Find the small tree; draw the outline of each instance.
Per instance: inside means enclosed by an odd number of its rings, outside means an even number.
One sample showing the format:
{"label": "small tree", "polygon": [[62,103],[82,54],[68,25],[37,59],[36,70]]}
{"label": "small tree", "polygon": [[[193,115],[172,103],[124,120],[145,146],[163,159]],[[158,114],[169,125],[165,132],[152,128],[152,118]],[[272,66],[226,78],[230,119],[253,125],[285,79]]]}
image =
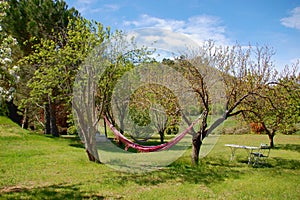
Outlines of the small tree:
{"label": "small tree", "polygon": [[[93,41],[94,37],[105,36],[100,39],[93,48],[84,48],[90,51],[88,51],[84,61],[80,65],[74,82],[73,93],[73,99],[72,103],[73,109],[73,114],[78,127],[79,133],[85,144],[86,151],[90,160],[100,162],[96,142],[97,125],[99,120],[104,115],[114,122],[113,110],[111,108],[112,97],[115,85],[116,85],[118,80],[126,71],[132,67],[136,59],[140,59],[145,55],[143,50],[135,49],[134,45],[132,50],[128,52],[128,46],[132,46],[132,43],[127,43],[125,36],[122,32],[117,31],[113,34],[110,34],[108,29],[108,33],[104,35],[100,34],[95,35],[91,33],[90,37],[86,37],[91,40],[88,44],[94,44]],[[118,108],[122,108],[123,104],[119,104]]]}
{"label": "small tree", "polygon": [[[153,123],[153,127],[159,134],[161,143],[164,143],[164,139],[167,128],[171,134],[171,128],[176,129],[176,127],[179,122],[179,118],[181,114],[181,109],[178,104],[178,100],[171,90],[164,86],[156,84],[147,84],[137,89],[131,97],[129,107],[130,111],[130,115],[138,125],[143,126],[149,125],[151,121]],[[153,134],[153,130],[149,130],[149,127],[146,127],[148,134]],[[177,133],[174,130],[173,133]]]}
{"label": "small tree", "polygon": [[[181,72],[191,83],[193,91],[198,95],[201,102],[202,107],[204,111],[200,129],[194,135],[192,141],[192,164],[198,164],[200,150],[203,140],[217,127],[228,118],[243,113],[243,103],[248,99],[254,96],[258,99],[260,98],[260,94],[269,83],[273,81],[276,73],[273,69],[273,65],[271,61],[271,57],[273,53],[272,49],[265,47],[257,47],[253,49],[251,46],[245,48],[238,45],[231,47],[217,47],[211,42],[209,42],[197,51],[193,52],[189,59],[184,59],[180,60],[181,63],[177,70]],[[209,126],[207,121],[211,105],[213,105],[214,96],[223,96],[224,104],[224,114],[216,120]],[[215,94],[211,88],[211,84],[225,88],[220,90],[225,93]]]}
{"label": "small tree", "polygon": [[243,109],[243,116],[246,121],[251,122],[257,122],[261,124],[263,129],[267,134],[269,138],[271,147],[274,147],[274,139],[275,133],[279,131],[286,132],[289,128],[295,124],[300,122],[299,116],[300,116],[299,102],[300,94],[299,75],[297,75],[298,69],[298,63],[297,63],[289,69],[288,65],[283,72],[276,81],[270,82],[269,86],[264,88],[259,95],[259,100],[254,96],[250,97],[244,102]]}

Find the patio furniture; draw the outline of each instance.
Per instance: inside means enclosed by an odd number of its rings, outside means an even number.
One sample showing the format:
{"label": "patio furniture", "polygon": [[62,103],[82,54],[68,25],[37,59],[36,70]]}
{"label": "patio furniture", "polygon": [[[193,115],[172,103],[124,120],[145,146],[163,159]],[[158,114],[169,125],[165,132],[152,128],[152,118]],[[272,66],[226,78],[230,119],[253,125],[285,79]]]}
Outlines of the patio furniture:
{"label": "patio furniture", "polygon": [[248,157],[248,164],[251,164],[253,159],[255,158],[254,154],[253,153],[254,150],[259,150],[260,148],[261,147],[249,146],[233,144],[225,144],[225,146],[230,147],[231,151],[231,154],[230,161],[234,160],[235,153],[237,149],[245,149],[247,151]]}
{"label": "patio furniture", "polygon": [[271,148],[269,148],[271,147],[265,144],[261,144],[257,152],[251,152],[251,160],[253,160],[253,166],[257,166],[256,165],[265,163],[266,159],[269,157]]}

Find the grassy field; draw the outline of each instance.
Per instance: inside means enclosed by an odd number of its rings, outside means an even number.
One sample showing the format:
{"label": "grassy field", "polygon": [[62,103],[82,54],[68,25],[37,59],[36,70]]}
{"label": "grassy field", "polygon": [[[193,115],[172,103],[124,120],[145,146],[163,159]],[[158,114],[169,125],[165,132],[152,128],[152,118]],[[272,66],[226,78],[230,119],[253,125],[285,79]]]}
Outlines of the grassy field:
{"label": "grassy field", "polygon": [[20,128],[5,118],[0,117],[0,199],[300,199],[300,135],[275,135],[275,142],[276,148],[271,150],[270,158],[264,166],[257,167],[247,166],[246,150],[238,150],[234,161],[230,162],[230,149],[223,144],[234,143],[248,145],[256,145],[269,142],[266,135],[222,135],[210,154],[201,160],[198,167],[190,167],[190,149],[178,160],[164,169],[144,174],[133,174],[116,171],[102,164],[97,164],[89,162],[83,148],[77,140],[68,138],[54,138],[32,133]]}

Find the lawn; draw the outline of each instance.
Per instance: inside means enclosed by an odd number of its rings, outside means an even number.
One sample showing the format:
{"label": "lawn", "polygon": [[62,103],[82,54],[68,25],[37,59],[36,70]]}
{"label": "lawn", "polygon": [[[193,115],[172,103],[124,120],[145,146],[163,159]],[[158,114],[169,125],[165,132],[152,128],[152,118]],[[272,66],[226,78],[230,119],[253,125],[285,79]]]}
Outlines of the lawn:
{"label": "lawn", "polygon": [[0,117],[0,199],[300,199],[300,135],[275,135],[275,142],[276,148],[271,150],[270,157],[265,165],[258,167],[247,166],[246,150],[238,150],[234,161],[230,162],[230,149],[223,144],[234,143],[248,145],[257,145],[268,142],[267,136],[250,134],[242,135],[222,135],[211,152],[206,157],[202,158],[198,167],[191,167],[190,158],[190,149],[179,159],[169,166],[158,171],[136,174],[120,172],[103,165],[89,162],[82,146],[75,138],[53,138],[23,130],[5,118]]}

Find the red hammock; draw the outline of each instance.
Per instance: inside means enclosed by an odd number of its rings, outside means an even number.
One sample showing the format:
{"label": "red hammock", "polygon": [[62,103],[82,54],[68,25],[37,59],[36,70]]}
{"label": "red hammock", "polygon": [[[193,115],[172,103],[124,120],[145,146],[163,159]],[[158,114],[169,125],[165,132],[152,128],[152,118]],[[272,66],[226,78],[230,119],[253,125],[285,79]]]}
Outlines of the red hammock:
{"label": "red hammock", "polygon": [[201,115],[192,123],[191,123],[189,127],[170,141],[166,143],[154,146],[147,146],[138,144],[133,142],[120,133],[109,121],[106,117],[105,115],[104,118],[106,122],[118,140],[125,144],[125,150],[128,150],[128,148],[132,148],[137,150],[140,152],[150,152],[166,150],[170,148],[179,142],[192,128],[200,119],[202,115]]}

